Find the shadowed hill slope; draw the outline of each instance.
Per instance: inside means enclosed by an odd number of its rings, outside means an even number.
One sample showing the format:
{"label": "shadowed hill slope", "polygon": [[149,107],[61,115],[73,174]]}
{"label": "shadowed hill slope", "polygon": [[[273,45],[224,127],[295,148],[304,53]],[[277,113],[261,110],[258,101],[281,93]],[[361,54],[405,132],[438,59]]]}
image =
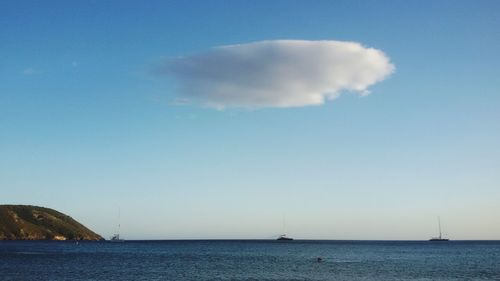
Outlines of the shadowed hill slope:
{"label": "shadowed hill slope", "polygon": [[69,216],[55,210],[48,208],[26,205],[0,205],[0,240],[104,240],[101,236],[90,230]]}

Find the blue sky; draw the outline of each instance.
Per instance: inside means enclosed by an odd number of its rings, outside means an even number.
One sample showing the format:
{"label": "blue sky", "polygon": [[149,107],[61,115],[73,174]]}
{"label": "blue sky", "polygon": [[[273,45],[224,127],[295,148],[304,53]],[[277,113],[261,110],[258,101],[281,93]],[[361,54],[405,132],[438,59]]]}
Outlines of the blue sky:
{"label": "blue sky", "polygon": [[[286,217],[288,234],[298,238],[345,239],[426,239],[436,233],[436,217],[440,214],[445,231],[452,239],[500,239],[500,80],[500,35],[499,2],[493,1],[201,1],[194,2],[138,1],[5,1],[0,4],[0,179],[1,203],[42,205],[63,211],[106,237],[116,230],[118,208],[121,212],[122,235],[129,239],[222,238],[273,238],[282,232],[282,216]],[[174,101],[179,95],[179,81],[167,75],[159,75],[153,70],[167,59],[206,53],[214,47],[279,39],[351,41],[383,51],[395,67],[394,73],[381,82],[369,86],[371,94],[365,97],[343,90],[341,96],[322,105],[252,108],[229,107],[219,110],[198,104],[176,105]]]}

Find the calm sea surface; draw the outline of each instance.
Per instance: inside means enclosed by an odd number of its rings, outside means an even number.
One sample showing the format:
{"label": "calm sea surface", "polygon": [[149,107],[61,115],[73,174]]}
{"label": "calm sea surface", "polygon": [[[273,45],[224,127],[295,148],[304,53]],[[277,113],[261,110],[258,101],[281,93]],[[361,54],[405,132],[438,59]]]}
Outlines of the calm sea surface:
{"label": "calm sea surface", "polygon": [[[0,281],[12,280],[148,280],[500,280],[500,241],[405,242],[397,241],[299,241],[284,242],[276,241],[238,241],[129,241],[122,243],[96,242],[52,242],[0,241]],[[317,257],[323,257],[323,262],[317,262]]]}

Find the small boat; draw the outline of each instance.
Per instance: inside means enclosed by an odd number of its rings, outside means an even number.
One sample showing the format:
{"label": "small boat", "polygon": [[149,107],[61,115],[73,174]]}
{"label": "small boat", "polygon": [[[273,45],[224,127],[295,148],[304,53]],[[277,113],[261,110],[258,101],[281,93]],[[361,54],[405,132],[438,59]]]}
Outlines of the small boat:
{"label": "small boat", "polygon": [[444,238],[442,237],[441,226],[440,219],[438,216],[438,220],[439,236],[437,237],[431,237],[433,238],[429,239],[429,241],[438,242],[445,242],[450,240],[448,238]]}
{"label": "small boat", "polygon": [[290,237],[287,237],[286,232],[286,224],[285,217],[283,214],[283,232],[282,232],[283,234],[279,236],[276,240],[283,241],[290,241],[294,239]]}
{"label": "small boat", "polygon": [[112,236],[109,241],[112,242],[124,242],[124,239],[121,239],[120,236],[120,226],[121,228],[120,221],[120,208],[118,211],[118,224],[117,233]]}
{"label": "small boat", "polygon": [[442,242],[449,241],[449,239],[448,238],[444,238],[434,237],[430,239],[429,240],[429,241],[436,242]]}
{"label": "small boat", "polygon": [[284,241],[289,241],[293,240],[293,238],[285,236],[287,235],[285,234],[281,235],[277,238],[277,240]]}
{"label": "small boat", "polygon": [[124,242],[124,240],[120,238],[120,236],[118,232],[117,234],[115,234],[111,237],[109,241],[112,242]]}

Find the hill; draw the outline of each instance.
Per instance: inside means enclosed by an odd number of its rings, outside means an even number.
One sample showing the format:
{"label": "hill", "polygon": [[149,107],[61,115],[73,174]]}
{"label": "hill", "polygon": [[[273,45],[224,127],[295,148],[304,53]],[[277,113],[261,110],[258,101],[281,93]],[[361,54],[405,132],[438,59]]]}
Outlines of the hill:
{"label": "hill", "polygon": [[48,208],[26,205],[0,205],[0,240],[104,240],[101,236],[93,232],[69,216],[55,210]]}

